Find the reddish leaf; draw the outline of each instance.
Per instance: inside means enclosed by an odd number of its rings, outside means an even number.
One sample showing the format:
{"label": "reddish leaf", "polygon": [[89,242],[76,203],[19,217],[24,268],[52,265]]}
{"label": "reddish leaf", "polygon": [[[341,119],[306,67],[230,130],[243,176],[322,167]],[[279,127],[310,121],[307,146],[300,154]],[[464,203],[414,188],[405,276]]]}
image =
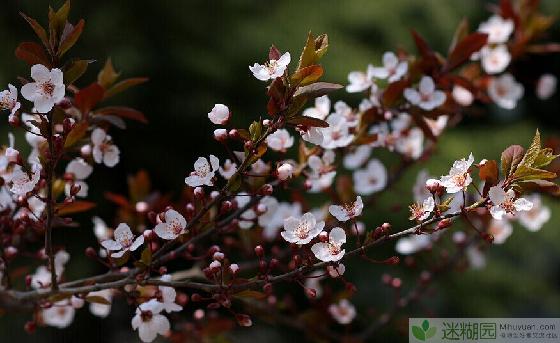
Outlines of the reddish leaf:
{"label": "reddish leaf", "polygon": [[81,19],[76,26],[72,26],[71,24],[67,23],[67,28],[66,26],[64,34],[62,35],[60,44],[58,48],[57,55],[60,57],[72,47],[77,41],[81,35],[85,24],[85,20]]}
{"label": "reddish leaf", "polygon": [[501,157],[501,165],[503,176],[506,177],[514,173],[518,165],[523,158],[525,154],[525,150],[522,146],[518,145],[512,145],[507,148],[502,152]]}
{"label": "reddish leaf", "polygon": [[106,99],[126,90],[127,89],[136,85],[138,85],[144,83],[149,80],[147,79],[149,78],[140,77],[136,78],[131,78],[121,81],[114,85],[106,91],[104,95],[104,99]]}
{"label": "reddish leaf", "polygon": [[130,204],[127,198],[121,195],[109,192],[105,192],[105,194],[104,194],[106,199],[122,207],[130,207]]}
{"label": "reddish leaf", "polygon": [[28,16],[21,12],[20,13],[20,14],[29,24],[32,28],[43,44],[47,50],[49,47],[49,42],[47,34],[45,29],[34,19]]}
{"label": "reddish leaf", "polygon": [[76,124],[68,134],[65,141],[64,148],[68,148],[72,146],[78,141],[85,136],[86,133],[88,128],[88,123],[86,122],[81,122],[77,124]]}
{"label": "reddish leaf", "polygon": [[433,50],[431,49],[423,37],[422,37],[414,30],[412,30],[411,33],[413,37],[416,46],[421,56],[425,58],[431,58],[434,54]]}
{"label": "reddish leaf", "polygon": [[484,33],[475,32],[467,36],[457,44],[453,50],[449,55],[444,71],[449,71],[454,69],[470,59],[470,57],[473,53],[479,51],[487,43],[487,39],[488,35]]}
{"label": "reddish leaf", "polygon": [[104,98],[104,89],[97,83],[95,82],[77,92],[74,99],[76,107],[82,112],[83,115],[87,115],[94,106]]}
{"label": "reddish leaf", "polygon": [[295,117],[288,120],[287,122],[288,124],[297,125],[302,125],[308,127],[329,127],[329,125],[326,121],[316,118],[304,116],[298,116],[300,117]]}
{"label": "reddish leaf", "polygon": [[312,84],[301,87],[299,87],[293,96],[295,97],[303,95],[313,98],[319,97],[327,94],[337,90],[343,88],[343,86],[338,84],[323,82],[317,82]]}
{"label": "reddish leaf", "polygon": [[117,79],[120,74],[116,72],[114,68],[112,63],[111,58],[108,58],[102,70],[99,72],[97,81],[103,88],[108,89]]}
{"label": "reddish leaf", "polygon": [[96,111],[97,114],[106,115],[115,115],[124,118],[134,120],[147,124],[148,121],[144,114],[141,112],[131,108],[118,106],[111,106],[109,107],[105,107],[100,109]]}
{"label": "reddish leaf", "polygon": [[270,48],[269,53],[269,57],[268,55],[269,60],[278,60],[281,56],[281,54],[279,50],[273,45]]}
{"label": "reddish leaf", "polygon": [[511,4],[511,0],[500,0],[500,16],[506,19],[511,19],[514,21],[516,29],[519,25],[520,21],[520,19],[515,10],[512,3]]}
{"label": "reddish leaf", "polygon": [[292,79],[295,83],[299,83],[300,87],[316,81],[323,75],[323,68],[319,65],[313,65],[300,69],[292,75]]}
{"label": "reddish leaf", "polygon": [[486,195],[491,187],[497,184],[499,180],[497,162],[494,160],[490,160],[480,166],[479,172],[479,176],[481,180],[485,181],[483,192],[483,195]]}
{"label": "reddish leaf", "polygon": [[42,47],[38,43],[32,42],[21,42],[15,51],[15,56],[19,59],[24,61],[30,65],[41,64],[46,66],[50,66],[49,58]]}
{"label": "reddish leaf", "polygon": [[57,208],[57,213],[59,216],[63,216],[87,211],[95,207],[97,205],[93,202],[87,201],[75,201],[69,204],[60,204]]}
{"label": "reddish leaf", "polygon": [[64,81],[68,86],[74,82],[78,79],[84,74],[87,69],[88,65],[91,62],[87,60],[76,60],[71,62],[64,71]]}
{"label": "reddish leaf", "polygon": [[405,80],[400,80],[392,83],[388,85],[382,96],[382,101],[385,106],[390,106],[394,104],[402,95],[404,90],[409,84],[409,80],[403,79]]}

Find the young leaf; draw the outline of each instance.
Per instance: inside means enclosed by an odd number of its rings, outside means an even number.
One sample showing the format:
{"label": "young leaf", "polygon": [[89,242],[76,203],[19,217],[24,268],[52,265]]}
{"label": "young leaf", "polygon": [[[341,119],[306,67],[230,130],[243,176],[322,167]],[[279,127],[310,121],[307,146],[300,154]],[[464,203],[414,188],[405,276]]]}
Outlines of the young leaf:
{"label": "young leaf", "polygon": [[508,177],[509,175],[514,173],[518,165],[524,157],[525,149],[519,145],[512,145],[507,148],[502,152],[501,159],[501,165],[502,173],[504,177]]}
{"label": "young leaf", "polygon": [[64,4],[59,10],[55,12],[52,8],[49,8],[49,27],[51,34],[54,33],[57,37],[62,33],[65,27],[69,13],[70,9],[70,2],[71,1],[67,0]]}
{"label": "young leaf", "polygon": [[68,134],[65,141],[64,148],[68,148],[72,146],[77,142],[84,137],[87,131],[88,127],[89,126],[87,122],[81,122],[77,124],[76,124]]}
{"label": "young leaf", "polygon": [[305,116],[297,116],[299,117],[294,117],[288,120],[286,124],[298,125],[302,125],[308,127],[329,127],[329,125],[326,121],[316,118]]}
{"label": "young leaf", "polygon": [[90,303],[94,303],[106,305],[111,305],[111,302],[109,301],[105,298],[101,296],[97,296],[93,295],[94,296],[86,296],[85,300]]}
{"label": "young leaf", "polygon": [[68,67],[64,71],[64,75],[63,79],[66,84],[69,85],[73,83],[78,79],[86,72],[88,65],[91,62],[87,60],[75,60],[70,63]]}
{"label": "young leaf", "polygon": [[121,81],[114,85],[105,92],[103,100],[111,97],[119,93],[124,91],[129,88],[146,82],[148,78],[139,77],[137,78],[131,78]]}
{"label": "young leaf", "polygon": [[85,24],[85,22],[82,18],[75,26],[70,25],[72,24],[67,23],[65,28],[64,33],[61,38],[60,44],[58,48],[57,55],[60,57],[72,47],[77,41],[81,35]]}
{"label": "young leaf", "polygon": [[57,213],[59,216],[63,216],[71,214],[79,213],[87,211],[95,207],[97,205],[93,202],[87,201],[74,201],[74,202],[67,204],[61,204],[57,206]]}
{"label": "young leaf", "polygon": [[293,96],[295,97],[304,95],[311,98],[316,98],[337,90],[343,88],[343,86],[338,84],[323,82],[318,82],[312,84],[301,87],[299,87]]}
{"label": "young leaf", "polygon": [[99,73],[98,75],[97,82],[105,89],[107,89],[116,81],[120,74],[116,72],[112,63],[111,58],[108,58],[103,68]]}
{"label": "young leaf", "polygon": [[541,149],[541,145],[540,134],[539,130],[537,130],[535,135],[531,144],[520,163],[520,166],[533,166],[533,164],[539,153]]}
{"label": "young leaf", "polygon": [[476,32],[469,35],[462,39],[453,50],[449,55],[444,71],[449,71],[454,69],[470,59],[470,57],[473,53],[479,51],[487,42],[488,34]]}
{"label": "young leaf", "polygon": [[77,92],[74,99],[76,107],[81,111],[84,116],[87,116],[92,108],[99,102],[104,99],[104,95],[105,91],[98,83],[95,82]]}
{"label": "young leaf", "polygon": [[32,28],[43,44],[47,50],[49,47],[49,42],[47,34],[45,29],[34,19],[28,16],[21,12],[20,13],[20,14],[29,24]]}
{"label": "young leaf", "polygon": [[317,63],[317,62],[326,52],[328,48],[328,37],[325,33],[315,38],[311,32],[309,32],[305,47],[304,48],[300,57],[297,69],[298,70]]}
{"label": "young leaf", "polygon": [[293,82],[302,86],[312,83],[320,79],[323,74],[323,68],[319,65],[313,65],[297,70],[292,76],[292,80]]}
{"label": "young leaf", "polygon": [[103,115],[114,115],[118,116],[122,118],[134,120],[143,123],[147,125],[148,121],[144,114],[141,112],[131,108],[118,106],[109,106],[96,110],[95,113]]}
{"label": "young leaf", "polygon": [[49,59],[45,51],[38,43],[32,42],[23,42],[18,45],[15,51],[15,55],[18,59],[22,60],[30,65],[41,64],[50,67]]}

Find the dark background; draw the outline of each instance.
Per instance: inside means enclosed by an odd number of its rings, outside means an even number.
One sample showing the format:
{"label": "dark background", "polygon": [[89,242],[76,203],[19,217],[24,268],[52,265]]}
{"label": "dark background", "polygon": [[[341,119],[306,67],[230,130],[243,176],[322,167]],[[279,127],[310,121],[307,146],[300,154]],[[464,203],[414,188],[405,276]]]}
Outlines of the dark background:
{"label": "dark background", "polygon": [[[214,127],[205,116],[215,103],[225,103],[233,111],[234,123],[244,124],[265,113],[264,83],[252,78],[247,65],[265,60],[269,45],[273,43],[282,51],[290,51],[295,61],[309,31],[329,34],[330,48],[323,62],[326,71],[323,80],[345,84],[348,71],[365,69],[368,63],[379,64],[382,52],[400,47],[415,51],[408,30],[415,27],[438,51],[446,51],[456,26],[463,17],[468,17],[473,28],[489,15],[483,1],[407,0],[372,1],[368,0],[256,1],[150,1],[140,0],[96,1],[74,0],[70,19],[86,18],[86,29],[71,55],[97,60],[82,79],[80,86],[93,81],[108,56],[124,77],[147,76],[151,81],[115,98],[114,103],[129,105],[145,112],[150,122],[146,125],[130,122],[126,131],[113,130],[111,134],[121,150],[121,162],[115,169],[97,168],[90,180],[91,198],[102,202],[96,213],[109,222],[115,213],[102,198],[105,190],[126,194],[126,176],[143,168],[149,171],[156,189],[177,194],[184,188],[184,179],[196,158],[212,152],[224,158],[224,153],[211,137]],[[558,317],[560,311],[559,220],[557,200],[545,199],[546,204],[553,208],[553,218],[539,233],[530,233],[515,223],[514,233],[505,244],[491,249],[486,270],[465,272],[443,280],[435,292],[421,303],[439,316],[500,317]],[[445,134],[433,160],[409,172],[393,191],[383,195],[379,207],[386,208],[411,197],[410,189],[419,168],[427,168],[436,175],[446,172],[452,161],[473,152],[477,160],[483,158],[496,159],[504,148],[513,143],[527,145],[537,127],[547,136],[560,133],[559,96],[538,102],[531,89],[542,72],[560,73],[559,56],[529,58],[516,67],[522,72],[526,96],[514,112],[487,107],[483,116],[469,118]],[[25,335],[22,328],[29,315],[0,316],[0,342],[75,342],[116,342],[137,339],[130,331],[131,309],[118,299],[109,318],[101,320],[89,314],[87,309],[79,310],[76,321],[65,331],[43,327],[32,336]],[[46,25],[47,5],[60,6],[62,1],[5,0],[0,13],[0,86],[16,82],[16,75],[29,75],[29,67],[14,58],[13,52],[19,41],[34,39],[34,34],[17,12],[22,11]],[[414,270],[369,267],[372,272],[349,268],[348,276],[362,290],[352,299],[360,310],[374,305],[383,311],[382,299],[390,293],[380,285],[380,274],[386,270],[405,279],[418,273]],[[83,247],[94,243],[89,216],[83,216],[83,228],[56,232],[55,242],[71,242],[67,248],[74,257],[67,267],[69,278],[90,275],[99,271],[82,255]],[[265,338],[269,341],[281,341],[291,336],[290,332],[260,323],[250,330],[239,330],[228,338],[238,341]],[[376,211],[370,217],[373,224],[389,220],[399,228],[407,224],[403,212]],[[559,15],[560,2],[548,0],[541,5],[545,13]],[[332,97],[357,105],[360,98],[340,92]],[[548,40],[560,41],[559,25],[555,25]],[[0,137],[6,137],[7,123],[6,118],[0,126]],[[412,307],[411,314],[424,315],[423,306]],[[21,132],[16,139],[19,148],[25,145]],[[383,333],[393,336],[397,333],[393,326]],[[188,307],[184,314],[190,316],[194,308]],[[534,69],[524,69],[530,63]]]}

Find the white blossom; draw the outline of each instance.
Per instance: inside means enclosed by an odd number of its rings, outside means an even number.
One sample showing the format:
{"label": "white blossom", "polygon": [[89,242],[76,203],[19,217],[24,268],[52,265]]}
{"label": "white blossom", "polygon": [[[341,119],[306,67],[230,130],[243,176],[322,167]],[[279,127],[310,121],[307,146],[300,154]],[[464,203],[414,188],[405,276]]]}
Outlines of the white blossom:
{"label": "white blossom", "polygon": [[[257,214],[253,208],[249,208],[241,214],[239,218],[240,219],[238,224],[241,229],[247,229],[251,228],[254,224],[255,219],[257,218]],[[240,192],[235,198],[237,204],[237,208],[243,208],[248,205],[251,200],[250,194],[244,192]]]}
{"label": "white blossom", "polygon": [[53,303],[51,307],[42,310],[41,314],[44,324],[50,326],[55,327],[61,329],[68,327],[73,321],[75,313],[75,310],[71,304],[68,299],[64,299],[57,302]]}
{"label": "white blossom", "polygon": [[366,168],[357,170],[353,173],[354,187],[355,192],[361,195],[369,195],[380,191],[385,188],[388,179],[386,167],[380,161],[376,159],[371,159],[368,163]]}
{"label": "white blossom", "polygon": [[316,193],[321,191],[331,186],[335,176],[336,176],[336,171],[332,164],[334,163],[335,159],[335,155],[334,151],[330,150],[326,150],[322,157],[315,155],[310,156],[308,160],[308,165],[312,171],[307,175],[307,180],[310,184],[309,192]]}
{"label": "white blossom", "polygon": [[509,220],[503,219],[505,220],[492,219],[489,224],[487,232],[493,236],[493,244],[503,244],[512,233],[513,232],[513,228]]}
{"label": "white blossom", "polygon": [[484,47],[480,50],[481,64],[485,72],[489,74],[497,74],[503,72],[511,62],[511,55],[508,50],[506,46],[501,44],[493,47],[489,46]]}
{"label": "white blossom", "polygon": [[478,30],[480,32],[488,34],[487,44],[496,44],[505,43],[509,38],[514,29],[514,22],[510,19],[504,19],[498,15],[494,15],[487,20],[487,21],[480,24]]}
{"label": "white blossom", "polygon": [[315,105],[314,107],[308,108],[303,111],[303,115],[306,116],[315,118],[323,120],[329,115],[331,106],[331,102],[328,96],[324,95],[316,98],[314,103]]}
{"label": "white blossom", "polygon": [[489,197],[493,204],[489,211],[494,219],[501,220],[505,214],[514,214],[519,211],[530,211],[533,206],[531,202],[524,198],[517,198],[514,190],[511,189],[506,192],[501,186],[494,186],[490,188],[488,193]]}
{"label": "white blossom", "polygon": [[398,253],[404,255],[408,255],[413,254],[430,246],[431,246],[431,238],[427,235],[411,235],[413,236],[403,237],[398,240],[396,244],[395,249]]}
{"label": "white blossom", "polygon": [[287,68],[288,64],[290,63],[291,59],[289,52],[286,52],[277,60],[272,59],[263,65],[256,63],[253,66],[249,66],[250,71],[252,72],[255,78],[262,81],[266,81],[271,79],[275,79],[282,76]]}
{"label": "white blossom", "polygon": [[101,242],[101,245],[106,249],[110,251],[118,251],[111,254],[111,256],[115,258],[119,258],[123,256],[127,251],[134,251],[140,247],[144,242],[144,235],[139,235],[136,239],[134,236],[129,226],[124,223],[120,223],[114,233],[114,240],[111,239]]}
{"label": "white blossom", "polygon": [[446,192],[452,194],[461,191],[465,190],[470,185],[472,181],[472,177],[469,173],[469,169],[474,162],[474,158],[471,152],[469,156],[468,160],[462,159],[454,162],[453,166],[450,170],[448,175],[442,176],[440,180],[442,186],[446,188]]}
{"label": "white blossom", "polygon": [[342,206],[338,205],[330,205],[329,210],[330,214],[334,216],[339,222],[344,222],[357,217],[361,215],[363,208],[363,202],[361,196],[357,196],[356,200],[352,203],[343,205]]}
{"label": "white blossom", "polygon": [[466,107],[471,105],[474,100],[474,96],[471,91],[463,87],[458,85],[454,85],[452,92],[452,96],[455,101],[460,105]]}
{"label": "white blossom", "polygon": [[157,235],[162,238],[167,240],[171,240],[176,238],[180,235],[188,232],[185,230],[187,223],[184,217],[178,212],[172,209],[170,209],[165,212],[165,222],[159,223],[155,226],[154,230]]}
{"label": "white blossom", "polygon": [[237,171],[237,164],[232,162],[230,159],[226,159],[222,167],[219,168],[219,172],[222,177],[227,180],[229,180]]}
{"label": "white blossom", "polygon": [[132,328],[138,331],[140,339],[144,342],[151,342],[156,338],[158,334],[163,335],[167,333],[170,329],[170,324],[168,319],[160,313],[163,309],[163,304],[159,302],[155,299],[151,299],[150,301],[143,303],[136,309],[136,313],[131,322]]}
{"label": "white blossom", "polygon": [[375,67],[371,68],[371,74],[374,78],[383,79],[387,79],[389,83],[391,83],[399,80],[407,73],[408,69],[408,61],[399,61],[398,57],[392,52],[385,52],[383,56],[383,67]]}
{"label": "white blossom", "polygon": [[422,169],[418,174],[412,190],[413,194],[413,198],[415,202],[423,202],[423,200],[431,196],[431,194],[426,187],[427,185],[427,181],[431,179],[429,173],[426,169]]}
{"label": "white blossom", "polygon": [[70,193],[72,184],[80,186],[80,191],[75,196],[82,197],[87,197],[88,193],[88,185],[84,180],[90,176],[93,171],[93,167],[87,163],[84,159],[80,158],[76,158],[67,165],[66,169],[66,173],[73,175],[73,182],[66,182],[65,187],[65,192],[66,196],[70,196]]}
{"label": "white blossom", "polygon": [[203,157],[199,157],[194,164],[194,170],[189,176],[185,178],[185,183],[192,187],[196,187],[205,185],[210,186],[214,186],[213,180],[215,173],[219,168],[219,161],[217,157],[213,155],[209,156],[210,164],[207,159]]}
{"label": "white blossom", "polygon": [[493,101],[499,106],[506,109],[513,109],[516,107],[517,103],[522,97],[524,93],[524,89],[522,85],[516,81],[512,75],[507,73],[490,79],[488,87],[488,94]]}
{"label": "white blossom", "polygon": [[521,225],[522,225],[528,230],[534,232],[539,231],[545,223],[549,221],[551,217],[551,211],[549,207],[543,205],[542,202],[541,196],[537,194],[533,194],[526,199],[533,204],[532,208],[528,211],[523,211],[517,214],[518,218]]}
{"label": "white blossom", "polygon": [[293,146],[294,139],[286,129],[278,129],[266,138],[266,142],[269,147],[274,150],[284,152],[289,148]]}
{"label": "white blossom", "polygon": [[53,106],[64,98],[65,92],[65,87],[63,81],[63,74],[61,70],[57,68],[50,70],[46,67],[40,64],[32,65],[31,72],[31,76],[34,81],[26,84],[21,88],[21,93],[24,98],[34,103],[35,110],[39,113],[46,113],[52,110]]}
{"label": "white blossom", "polygon": [[[34,273],[31,278],[31,287],[35,289],[49,288],[52,280],[51,273],[46,266],[39,266]],[[54,259],[55,273],[58,281],[60,279],[65,269],[65,265],[69,260],[70,256],[65,250],[59,250],[55,255]]]}
{"label": "white blossom", "polygon": [[348,74],[348,79],[349,85],[346,86],[346,91],[349,93],[354,93],[361,92],[366,90],[374,85],[373,76],[373,65],[368,65],[366,72],[358,71],[353,71]]}
{"label": "white blossom", "polygon": [[346,153],[344,156],[343,163],[345,168],[351,170],[357,169],[363,165],[369,158],[371,154],[372,147],[368,145],[360,145],[351,152]]}
{"label": "white blossom", "polygon": [[449,118],[449,116],[445,115],[441,115],[435,120],[427,118],[425,119],[432,132],[434,136],[439,136],[443,131],[447,125]]}
{"label": "white blossom", "polygon": [[557,77],[551,74],[542,74],[537,83],[536,92],[537,97],[542,100],[548,99],[556,92],[557,84]]}
{"label": "white blossom", "polygon": [[302,245],[308,243],[321,232],[324,227],[325,223],[324,221],[318,221],[312,213],[307,212],[300,218],[291,217],[284,219],[284,231],[281,232],[281,236],[288,242]]}
{"label": "white blossom", "polygon": [[342,299],[336,304],[331,304],[328,309],[328,310],[332,317],[340,324],[344,325],[348,324],[352,322],[356,316],[356,310],[353,304],[352,304],[346,299]]}
{"label": "white blossom", "polygon": [[326,149],[332,149],[340,147],[345,147],[349,145],[354,139],[354,135],[349,132],[351,127],[344,116],[338,113],[332,113],[326,120],[330,127],[323,128],[321,129],[323,136],[323,140],[321,146]]}
{"label": "white blossom", "polygon": [[99,164],[103,163],[108,167],[113,167],[119,162],[120,158],[120,151],[118,147],[112,143],[111,138],[102,128],[97,128],[92,132],[91,139],[93,146],[92,152],[94,161]]}
{"label": "white blossom", "polygon": [[228,107],[226,105],[222,104],[215,104],[211,111],[208,113],[208,117],[211,122],[217,125],[221,125],[226,124],[230,117],[230,111]]}
{"label": "white blossom", "polygon": [[424,134],[422,130],[417,127],[412,127],[408,132],[400,134],[398,139],[395,141],[394,146],[395,150],[401,154],[415,160],[421,157],[423,151]]}
{"label": "white blossom", "polygon": [[435,85],[433,79],[429,76],[423,76],[420,81],[418,88],[418,90],[413,88],[406,88],[404,91],[404,97],[413,105],[415,105],[427,111],[430,111],[440,106],[445,102],[446,98],[446,94],[442,91],[436,90]]}
{"label": "white blossom", "polygon": [[16,195],[25,195],[29,192],[33,190],[39,181],[41,172],[41,166],[38,162],[31,165],[31,175],[25,171],[18,165],[15,166],[10,178],[11,186],[10,191]]}
{"label": "white blossom", "polygon": [[[91,302],[89,306],[89,309],[92,314],[98,317],[103,318],[107,317],[110,313],[112,305],[110,304],[105,304],[101,303]],[[88,296],[93,296],[100,297],[106,300],[110,303],[112,302],[113,294],[113,290],[109,289],[102,290],[88,293]]]}
{"label": "white blossom", "polygon": [[99,217],[96,216],[92,218],[92,221],[94,225],[93,229],[94,233],[94,234],[99,242],[110,239],[111,235],[110,231],[108,228],[106,223]]}
{"label": "white blossom", "polygon": [[339,227],[335,227],[329,232],[328,237],[328,242],[322,242],[316,243],[310,248],[316,257],[318,259],[324,262],[335,262],[340,260],[344,255],[346,250],[342,249],[342,244],[346,243],[346,234],[344,230]]}
{"label": "white blossom", "polygon": [[258,222],[261,227],[263,227],[263,237],[269,241],[273,240],[276,236],[279,230],[283,227],[285,219],[291,217],[297,217],[301,216],[301,205],[297,202],[292,203],[284,202],[279,202],[273,197],[267,196],[262,199],[260,203],[266,205],[266,211],[258,217]]}
{"label": "white blossom", "polygon": [[342,276],[345,272],[346,269],[344,264],[340,263],[336,266],[328,265],[327,267],[327,271],[330,277],[332,278],[336,278]]}
{"label": "white blossom", "polygon": [[0,92],[0,109],[6,110],[10,110],[10,116],[13,116],[17,112],[21,105],[17,100],[18,96],[17,90],[12,84],[8,84],[8,89]]}
{"label": "white blossom", "polygon": [[421,203],[415,203],[409,207],[411,212],[410,220],[422,221],[428,218],[434,209],[435,203],[433,198],[434,197],[430,196]]}
{"label": "white blossom", "polygon": [[[161,293],[161,302],[163,306],[163,310],[169,313],[173,312],[177,312],[182,310],[182,306],[175,303],[176,297],[176,292],[173,287],[165,286],[158,286],[159,290]],[[161,277],[162,281],[168,282],[172,281],[171,275],[167,274]]]}

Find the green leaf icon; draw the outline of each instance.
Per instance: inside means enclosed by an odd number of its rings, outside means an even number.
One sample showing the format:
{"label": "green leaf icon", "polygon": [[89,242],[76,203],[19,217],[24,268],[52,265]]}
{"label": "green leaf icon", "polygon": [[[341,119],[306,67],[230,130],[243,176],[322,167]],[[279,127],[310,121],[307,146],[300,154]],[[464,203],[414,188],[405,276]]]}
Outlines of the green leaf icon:
{"label": "green leaf icon", "polygon": [[436,327],[432,327],[430,328],[426,331],[425,336],[426,339],[430,339],[432,337],[436,334]]}
{"label": "green leaf icon", "polygon": [[414,337],[419,340],[424,341],[425,339],[425,335],[424,331],[421,327],[417,326],[412,326],[412,332]]}
{"label": "green leaf icon", "polygon": [[429,322],[426,320],[425,319],[422,323],[422,327],[423,331],[428,331],[429,327]]}

